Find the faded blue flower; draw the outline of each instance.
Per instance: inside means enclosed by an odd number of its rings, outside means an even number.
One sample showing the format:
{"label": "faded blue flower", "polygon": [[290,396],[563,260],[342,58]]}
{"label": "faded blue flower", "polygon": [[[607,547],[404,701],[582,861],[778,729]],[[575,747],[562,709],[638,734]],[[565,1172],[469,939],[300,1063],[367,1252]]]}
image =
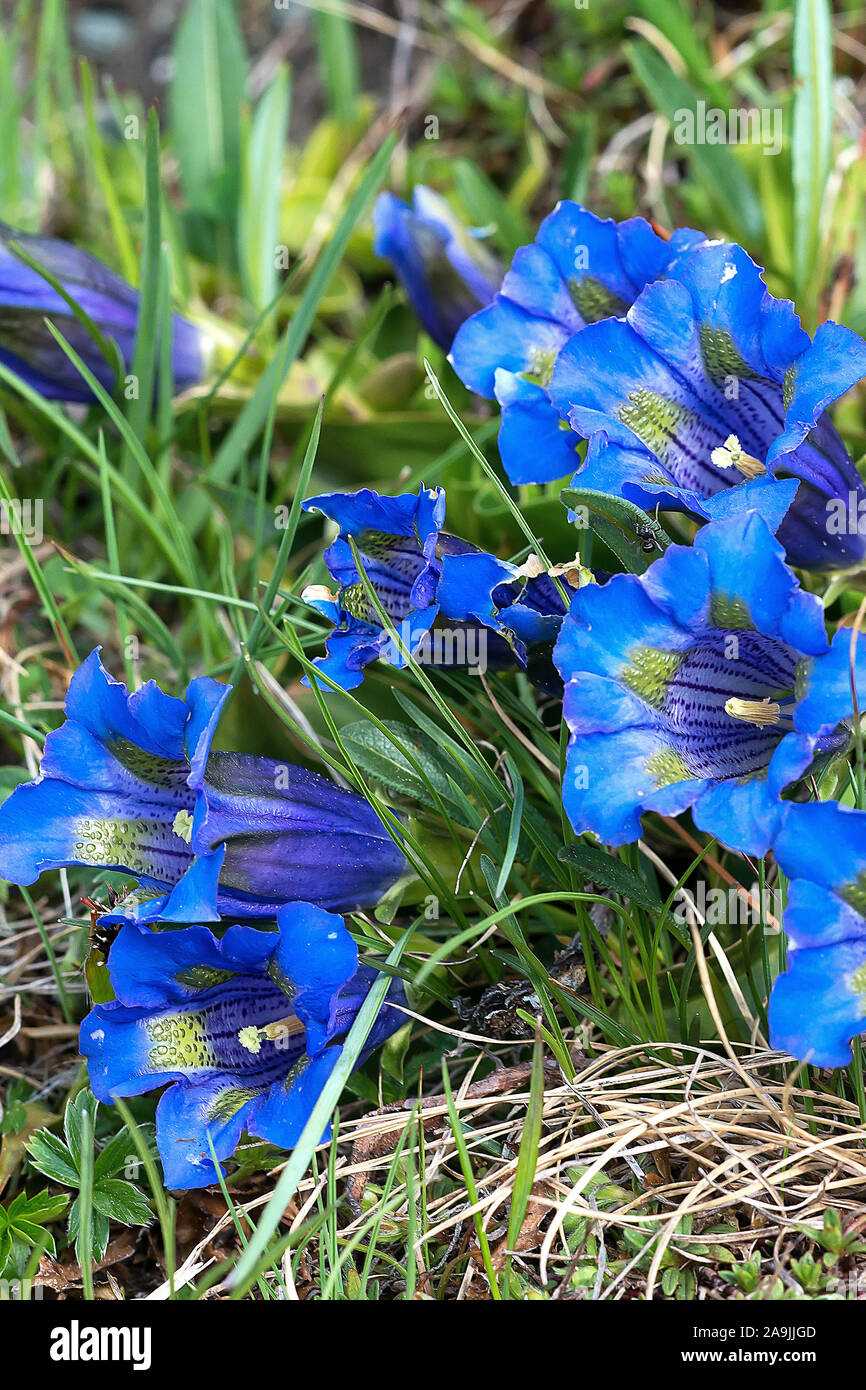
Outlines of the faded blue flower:
{"label": "faded blue flower", "polygon": [[[94,399],[90,389],[44,323],[48,317],[107,391],[115,389],[115,371],[92,334],[76,317],[69,303],[37,272],[16,256],[11,244],[18,243],[34,261],[48,271],[106,339],[115,341],[124,370],[130,372],[138,320],[140,294],[93,256],[62,240],[20,233],[0,223],[0,361],[48,399],[88,403]],[[179,393],[198,382],[205,373],[211,346],[200,328],[176,314],[171,319],[172,348],[171,357],[175,393]]]}
{"label": "faded blue flower", "polygon": [[464,227],[442,196],[421,184],[413,190],[411,207],[388,191],[379,195],[374,210],[374,249],[378,255],[390,261],[421,323],[436,343],[447,350],[463,321],[491,301],[502,279],[503,268],[476,233]]}
{"label": "faded blue flower", "polygon": [[[95,1006],[81,1024],[80,1045],[95,1096],[105,1103],[168,1085],[156,1108],[156,1132],[166,1188],[199,1188],[218,1180],[210,1145],[219,1161],[231,1158],[244,1131],[288,1150],[295,1145],[342,1050],[342,1043],[378,974],[374,968],[359,965],[357,950],[341,918],[299,901],[277,912],[279,934],[235,924],[219,940],[203,925],[157,932],[129,922],[123,925],[109,952],[108,968],[116,1000]],[[405,1015],[393,1006],[406,1002],[402,983],[395,978],[367,1040],[359,1064],[405,1022]]]}

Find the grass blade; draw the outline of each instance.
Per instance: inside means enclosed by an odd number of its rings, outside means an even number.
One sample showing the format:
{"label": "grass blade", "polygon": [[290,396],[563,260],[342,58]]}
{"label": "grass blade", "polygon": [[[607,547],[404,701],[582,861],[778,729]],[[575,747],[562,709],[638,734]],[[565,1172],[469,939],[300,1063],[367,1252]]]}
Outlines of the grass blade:
{"label": "grass blade", "polygon": [[820,242],[820,221],[825,190],[830,168],[833,125],[833,91],[832,23],[828,0],[797,0],[794,13],[793,52],[793,71],[797,86],[794,99],[792,142],[792,172],[794,195],[795,272],[797,287],[813,308],[819,286],[809,286],[810,273],[815,262]]}

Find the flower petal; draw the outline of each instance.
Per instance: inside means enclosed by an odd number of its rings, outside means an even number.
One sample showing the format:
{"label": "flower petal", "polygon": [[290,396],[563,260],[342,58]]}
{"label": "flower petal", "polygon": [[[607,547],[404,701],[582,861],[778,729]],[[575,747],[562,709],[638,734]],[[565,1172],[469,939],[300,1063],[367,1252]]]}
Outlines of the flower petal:
{"label": "flower petal", "polygon": [[200,858],[224,845],[225,857],[220,874],[220,908],[225,914],[229,898],[241,916],[273,916],[280,905],[288,901],[315,902],[322,907],[352,910],[375,903],[405,869],[405,857],[369,803],[362,797],[309,770],[251,755],[217,752],[209,759],[206,779],[192,824],[192,848]]}
{"label": "flower petal", "polygon": [[17,787],[0,809],[0,874],[12,883],[30,884],[45,870],[77,865],[107,868],[128,872],[157,887],[176,883],[193,860],[188,844],[172,830],[172,824],[160,806],[149,806],[120,797],[116,792],[101,793],[71,786],[49,777]]}
{"label": "flower petal", "polygon": [[519,374],[497,367],[494,376],[494,393],[502,411],[502,421],[498,439],[498,446],[503,466],[512,484],[551,482],[569,476],[578,461],[576,451],[580,439],[564,424],[543,387]]}
{"label": "flower petal", "polygon": [[[213,980],[214,971],[221,975],[238,971],[239,963],[207,927],[196,925],[180,930],[153,931],[140,925],[129,923],[122,926],[111,946],[110,957],[110,975],[117,1001],[131,1008],[161,1008],[171,1001],[186,1002]],[[259,964],[268,959],[276,945],[276,936],[249,928],[231,928],[230,932],[242,931],[252,938],[261,953]]]}
{"label": "flower petal", "polygon": [[245,1129],[254,1124],[263,1093],[260,1088],[251,1087],[236,1078],[220,1076],[193,1083],[179,1083],[172,1086],[161,1097],[156,1110],[156,1137],[163,1169],[165,1187],[170,1190],[200,1188],[215,1182],[219,1179],[211,1151],[211,1144],[218,1160],[226,1160],[232,1156]]}
{"label": "flower petal", "polygon": [[[286,1079],[273,1085],[257,1107],[253,1131],[259,1138],[285,1149],[291,1149],[296,1145],[317,1101],[341,1054],[342,1048],[335,1045],[327,1048],[316,1057],[302,1056]],[[327,1142],[331,1134],[331,1125],[329,1120],[318,1142]]]}
{"label": "flower petal", "polygon": [[357,969],[358,959],[357,949],[341,918],[306,903],[292,903],[280,909],[277,918],[280,933],[274,954],[273,977],[288,993],[294,1010],[306,1026],[306,1051],[311,1056],[321,1051],[334,1034],[338,1015],[338,994],[341,987],[351,979]]}
{"label": "flower petal", "polygon": [[844,941],[829,947],[791,951],[788,970],[775,981],[769,1005],[770,1038],[772,1046],[800,1060],[824,1067],[844,1067],[851,1061],[850,1040],[866,1028],[866,940]]}
{"label": "flower petal", "polygon": [[471,315],[490,301],[500,282],[503,271],[497,260],[478,238],[473,238],[440,195],[419,185],[414,191],[412,208],[388,192],[380,194],[374,209],[374,251],[391,262],[420,321],[432,338],[445,350],[450,346],[457,328]]}
{"label": "flower petal", "polygon": [[[866,814],[834,801],[790,806],[783,826],[773,846],[778,863],[791,880],[808,880],[830,893],[857,901],[858,891],[866,886]],[[859,909],[862,914],[866,901],[865,897]]]}
{"label": "flower petal", "polygon": [[854,629],[841,626],[834,635],[828,651],[817,655],[813,661],[800,670],[799,697],[794,716],[796,729],[817,736],[829,733],[853,711],[852,680],[860,711],[866,708],[866,639]]}
{"label": "flower petal", "polygon": [[643,808],[663,810],[665,814],[677,814],[689,805],[706,784],[699,779],[690,779],[676,750],[664,735],[649,727],[630,727],[613,732],[580,735],[570,740],[562,792],[564,806],[577,833],[592,830],[604,844],[616,846],[636,841],[641,833],[641,812]]}
{"label": "flower petal", "polygon": [[512,373],[525,374],[546,386],[558,352],[570,337],[570,328],[547,318],[541,318],[498,293],[491,305],[468,319],[458,330],[448,359],[465,385],[487,398],[494,398],[496,370],[501,368]]}

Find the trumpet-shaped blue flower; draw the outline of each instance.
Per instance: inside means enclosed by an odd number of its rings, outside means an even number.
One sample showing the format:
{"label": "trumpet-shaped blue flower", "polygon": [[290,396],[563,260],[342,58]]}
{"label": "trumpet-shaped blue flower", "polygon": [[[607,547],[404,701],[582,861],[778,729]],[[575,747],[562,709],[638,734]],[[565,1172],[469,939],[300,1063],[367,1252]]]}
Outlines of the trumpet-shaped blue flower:
{"label": "trumpet-shaped blue flower", "polygon": [[387,191],[378,197],[374,210],[374,248],[377,254],[391,262],[411,304],[426,331],[442,348],[449,348],[457,330],[464,321],[492,299],[502,280],[503,268],[477,235],[463,226],[442,196],[421,184],[414,189],[411,207]]}
{"label": "trumpet-shaped blue flower", "polygon": [[772,850],[790,882],[783,925],[789,942],[787,969],[775,982],[768,1009],[772,1046],[819,1066],[842,1067],[851,1060],[850,1040],[866,1029],[866,813],[832,802],[789,806]]}
{"label": "trumpet-shaped blue flower", "polygon": [[272,918],[278,906],[295,899],[346,910],[374,904],[405,868],[405,859],[366,800],[309,771],[270,759],[210,750],[217,722],[230,688],[206,677],[191,681],[183,701],[166,695],[151,681],[133,694],[107,674],[95,650],[74,674],[66,698],[66,722],[47,737],[38,780],[16,788],[0,809],[0,876],[19,884],[32,884],[42,871],[75,864],[126,871],[140,880],[141,891],[123,900],[114,916],[189,922],[216,921],[220,916]]}
{"label": "trumpet-shaped blue flower", "polygon": [[[766,291],[759,268],[739,246],[706,242],[684,253],[669,266],[666,279],[647,286],[625,315],[597,324],[570,339],[558,356],[549,387],[552,403],[575,431],[591,439],[579,485],[621,496],[642,506],[686,509],[704,517],[719,518],[735,509],[758,509],[778,532],[792,564],[828,569],[859,563],[866,552],[866,538],[859,530],[859,514],[866,509],[866,491],[825,409],[866,374],[866,343],[849,329],[825,322],[810,341],[789,301],[776,300]],[[772,480],[784,479],[781,492]]]}
{"label": "trumpet-shaped blue flower", "polygon": [[[327,642],[327,656],[316,660],[318,668],[346,690],[361,683],[365,666],[378,658],[400,668],[408,664],[407,652],[423,664],[469,668],[516,662],[525,666],[527,645],[553,639],[565,609],[556,595],[530,580],[524,596],[520,570],[443,531],[446,503],[445,490],[420,488],[419,493],[385,497],[365,488],[353,494],[327,493],[304,501],[305,510],[318,510],[339,526],[339,536],[324,553],[329,573],[338,587],[336,594],[321,586],[309,586],[302,597],[335,624]],[[399,634],[399,642],[393,639],[368,595],[351,546],[355,546],[365,575],[383,610]]]}
{"label": "trumpet-shaped blue flower", "polygon": [[[88,327],[77,318],[69,303],[45,278],[18,257],[12,248],[16,243],[55,279],[106,340],[114,340],[126,372],[131,366],[139,313],[139,293],[93,256],[62,240],[19,233],[0,224],[0,361],[48,399],[87,403],[94,399],[89,387],[46,326],[45,319],[50,319],[109,393],[115,385],[115,370]],[[175,392],[179,393],[199,381],[206,372],[209,345],[198,326],[175,314],[171,321],[172,346],[171,359]]]}
{"label": "trumpet-shaped blue flower", "polygon": [[[279,934],[235,924],[219,940],[203,925],[157,932],[133,923],[124,923],[111,948],[107,965],[116,1000],[95,1006],[81,1024],[80,1043],[96,1098],[106,1102],[168,1086],[156,1108],[156,1134],[167,1188],[198,1188],[218,1180],[210,1145],[219,1161],[231,1158],[244,1131],[288,1150],[295,1145],[342,1050],[342,1043],[378,972],[358,964],[357,950],[341,918],[300,901],[281,908],[277,915]],[[402,983],[394,979],[358,1064],[406,1021],[398,1006],[406,1001]]]}
{"label": "trumpet-shaped blue flower", "polygon": [[561,202],[541,224],[535,242],[519,249],[493,303],[467,321],[456,336],[449,360],[463,383],[485,397],[497,399],[503,412],[498,448],[506,471],[513,484],[549,481],[567,476],[575,467],[578,438],[565,425],[548,395],[556,356],[573,335],[598,320],[625,313],[647,283],[664,274],[671,259],[702,239],[702,234],[683,228],[667,243],[640,217],[619,223],[601,219],[574,202]]}
{"label": "trumpet-shaped blue flower", "polygon": [[[843,750],[850,738],[843,721],[851,714],[849,656],[851,633],[843,629],[828,645],[820,598],[802,591],[763,519],[752,512],[704,526],[692,547],[672,546],[640,577],[617,575],[606,584],[581,588],[573,599],[553,656],[565,682],[564,715],[571,732],[563,800],[576,831],[593,831],[606,843],[616,845],[637,839],[644,809],[675,815],[692,806],[695,823],[733,848],[759,854],[769,848],[785,810],[780,793],[802,777],[813,761]],[[858,656],[854,665],[856,688],[866,692],[866,658]]]}

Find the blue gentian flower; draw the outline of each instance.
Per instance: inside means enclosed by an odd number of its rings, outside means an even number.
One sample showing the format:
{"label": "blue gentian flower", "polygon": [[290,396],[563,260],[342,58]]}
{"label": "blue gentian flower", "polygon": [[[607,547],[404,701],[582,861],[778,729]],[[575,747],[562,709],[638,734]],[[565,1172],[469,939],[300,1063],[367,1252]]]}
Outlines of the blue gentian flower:
{"label": "blue gentian flower", "polygon": [[[858,513],[866,491],[825,409],[866,374],[866,342],[840,324],[824,323],[810,341],[789,301],[776,300],[766,291],[759,268],[739,246],[707,242],[684,253],[669,266],[666,279],[647,286],[625,315],[593,326],[571,339],[558,355],[549,390],[554,405],[575,431],[591,439],[585,465],[575,479],[581,486],[621,496],[646,508],[680,508],[714,519],[738,509],[759,510],[773,530],[784,515],[779,532],[791,563],[818,569],[858,564],[866,553],[866,538],[858,529]],[[851,520],[838,525],[840,502]],[[785,478],[783,493],[772,483],[775,478]]]}
{"label": "blue gentian flower", "polygon": [[462,225],[442,196],[421,184],[414,189],[411,207],[390,193],[380,193],[374,209],[375,253],[390,261],[421,324],[440,347],[449,348],[460,325],[481,307],[490,303],[502,280],[503,268],[477,235]]}
{"label": "blue gentian flower", "polygon": [[31,884],[43,870],[82,865],[125,871],[139,879],[143,888],[122,902],[112,917],[199,923],[221,917],[272,917],[280,905],[295,899],[344,910],[374,905],[405,869],[404,857],[366,800],[305,769],[255,756],[210,750],[217,722],[230,688],[206,677],[192,680],[183,700],[167,696],[151,681],[133,694],[107,674],[96,650],[72,677],[66,700],[66,722],[47,737],[38,780],[17,787],[0,808],[0,876],[16,884]]}
{"label": "blue gentian flower", "polygon": [[[281,908],[277,915],[279,935],[239,924],[230,927],[220,941],[203,925],[157,932],[133,923],[123,924],[111,948],[107,965],[116,1000],[96,1005],[82,1022],[79,1041],[95,1096],[105,1103],[168,1085],[156,1108],[156,1135],[167,1189],[199,1188],[217,1180],[210,1142],[219,1161],[231,1158],[244,1131],[288,1150],[295,1145],[341,1053],[341,1044],[378,973],[358,963],[357,950],[341,918],[301,901]],[[397,1006],[406,1002],[403,985],[394,979],[358,1064],[406,1021]]]}
{"label": "blue gentian flower", "polygon": [[553,481],[574,471],[579,438],[566,427],[550,399],[548,391],[557,355],[573,335],[599,320],[625,313],[647,283],[664,274],[671,260],[703,237],[700,233],[681,228],[668,243],[658,236],[646,221],[637,217],[620,223],[600,219],[576,203],[564,201],[541,224],[535,242],[519,249],[493,303],[467,321],[457,334],[449,359],[459,377],[470,389],[499,402],[503,414],[498,446],[505,470],[513,484]]}
{"label": "blue gentian flower", "polygon": [[[104,388],[111,393],[115,385],[115,372],[91,332],[75,316],[68,302],[38,273],[17,256],[11,246],[18,243],[34,261],[51,274],[107,340],[114,340],[126,371],[130,372],[139,312],[139,293],[93,256],[62,240],[25,234],[0,224],[0,361],[48,399],[88,403],[94,399],[89,387],[45,325],[46,317],[56,326]],[[172,318],[172,369],[175,392],[179,393],[198,382],[206,372],[210,346],[201,329],[176,314]]]}
{"label": "blue gentian flower", "polygon": [[[408,664],[400,643],[422,664],[477,667],[515,661],[525,666],[527,644],[553,639],[565,609],[545,600],[546,591],[534,587],[527,602],[521,596],[521,570],[442,530],[446,505],[445,489],[421,487],[417,495],[382,496],[371,490],[325,494],[305,500],[304,509],[320,511],[339,526],[339,537],[325,550],[325,561],[338,592],[317,585],[306,588],[303,599],[334,622],[325,656],[314,663],[345,690],[360,684],[366,664],[381,659],[399,668]],[[355,561],[350,541],[356,546],[365,575],[402,642],[394,642],[369,598]]]}
{"label": "blue gentian flower", "polygon": [[841,1067],[851,1062],[850,1040],[866,1029],[866,813],[833,802],[790,805],[773,846],[774,855],[790,882],[783,924],[789,943],[787,971],[775,980],[769,1006],[771,1045],[816,1066]]}
{"label": "blue gentian flower", "polygon": [[[553,655],[565,683],[564,714],[571,733],[562,799],[576,831],[594,831],[605,844],[618,845],[637,839],[644,809],[674,815],[692,807],[695,824],[733,848],[760,855],[769,848],[784,813],[783,790],[801,778],[813,762],[845,750],[850,740],[851,693],[848,668],[851,633],[843,628],[828,645],[820,597],[802,591],[764,520],[752,512],[704,526],[692,547],[672,546],[641,576],[616,575],[607,584],[582,587],[572,601]],[[866,693],[865,656],[854,665],[857,689]]]}

